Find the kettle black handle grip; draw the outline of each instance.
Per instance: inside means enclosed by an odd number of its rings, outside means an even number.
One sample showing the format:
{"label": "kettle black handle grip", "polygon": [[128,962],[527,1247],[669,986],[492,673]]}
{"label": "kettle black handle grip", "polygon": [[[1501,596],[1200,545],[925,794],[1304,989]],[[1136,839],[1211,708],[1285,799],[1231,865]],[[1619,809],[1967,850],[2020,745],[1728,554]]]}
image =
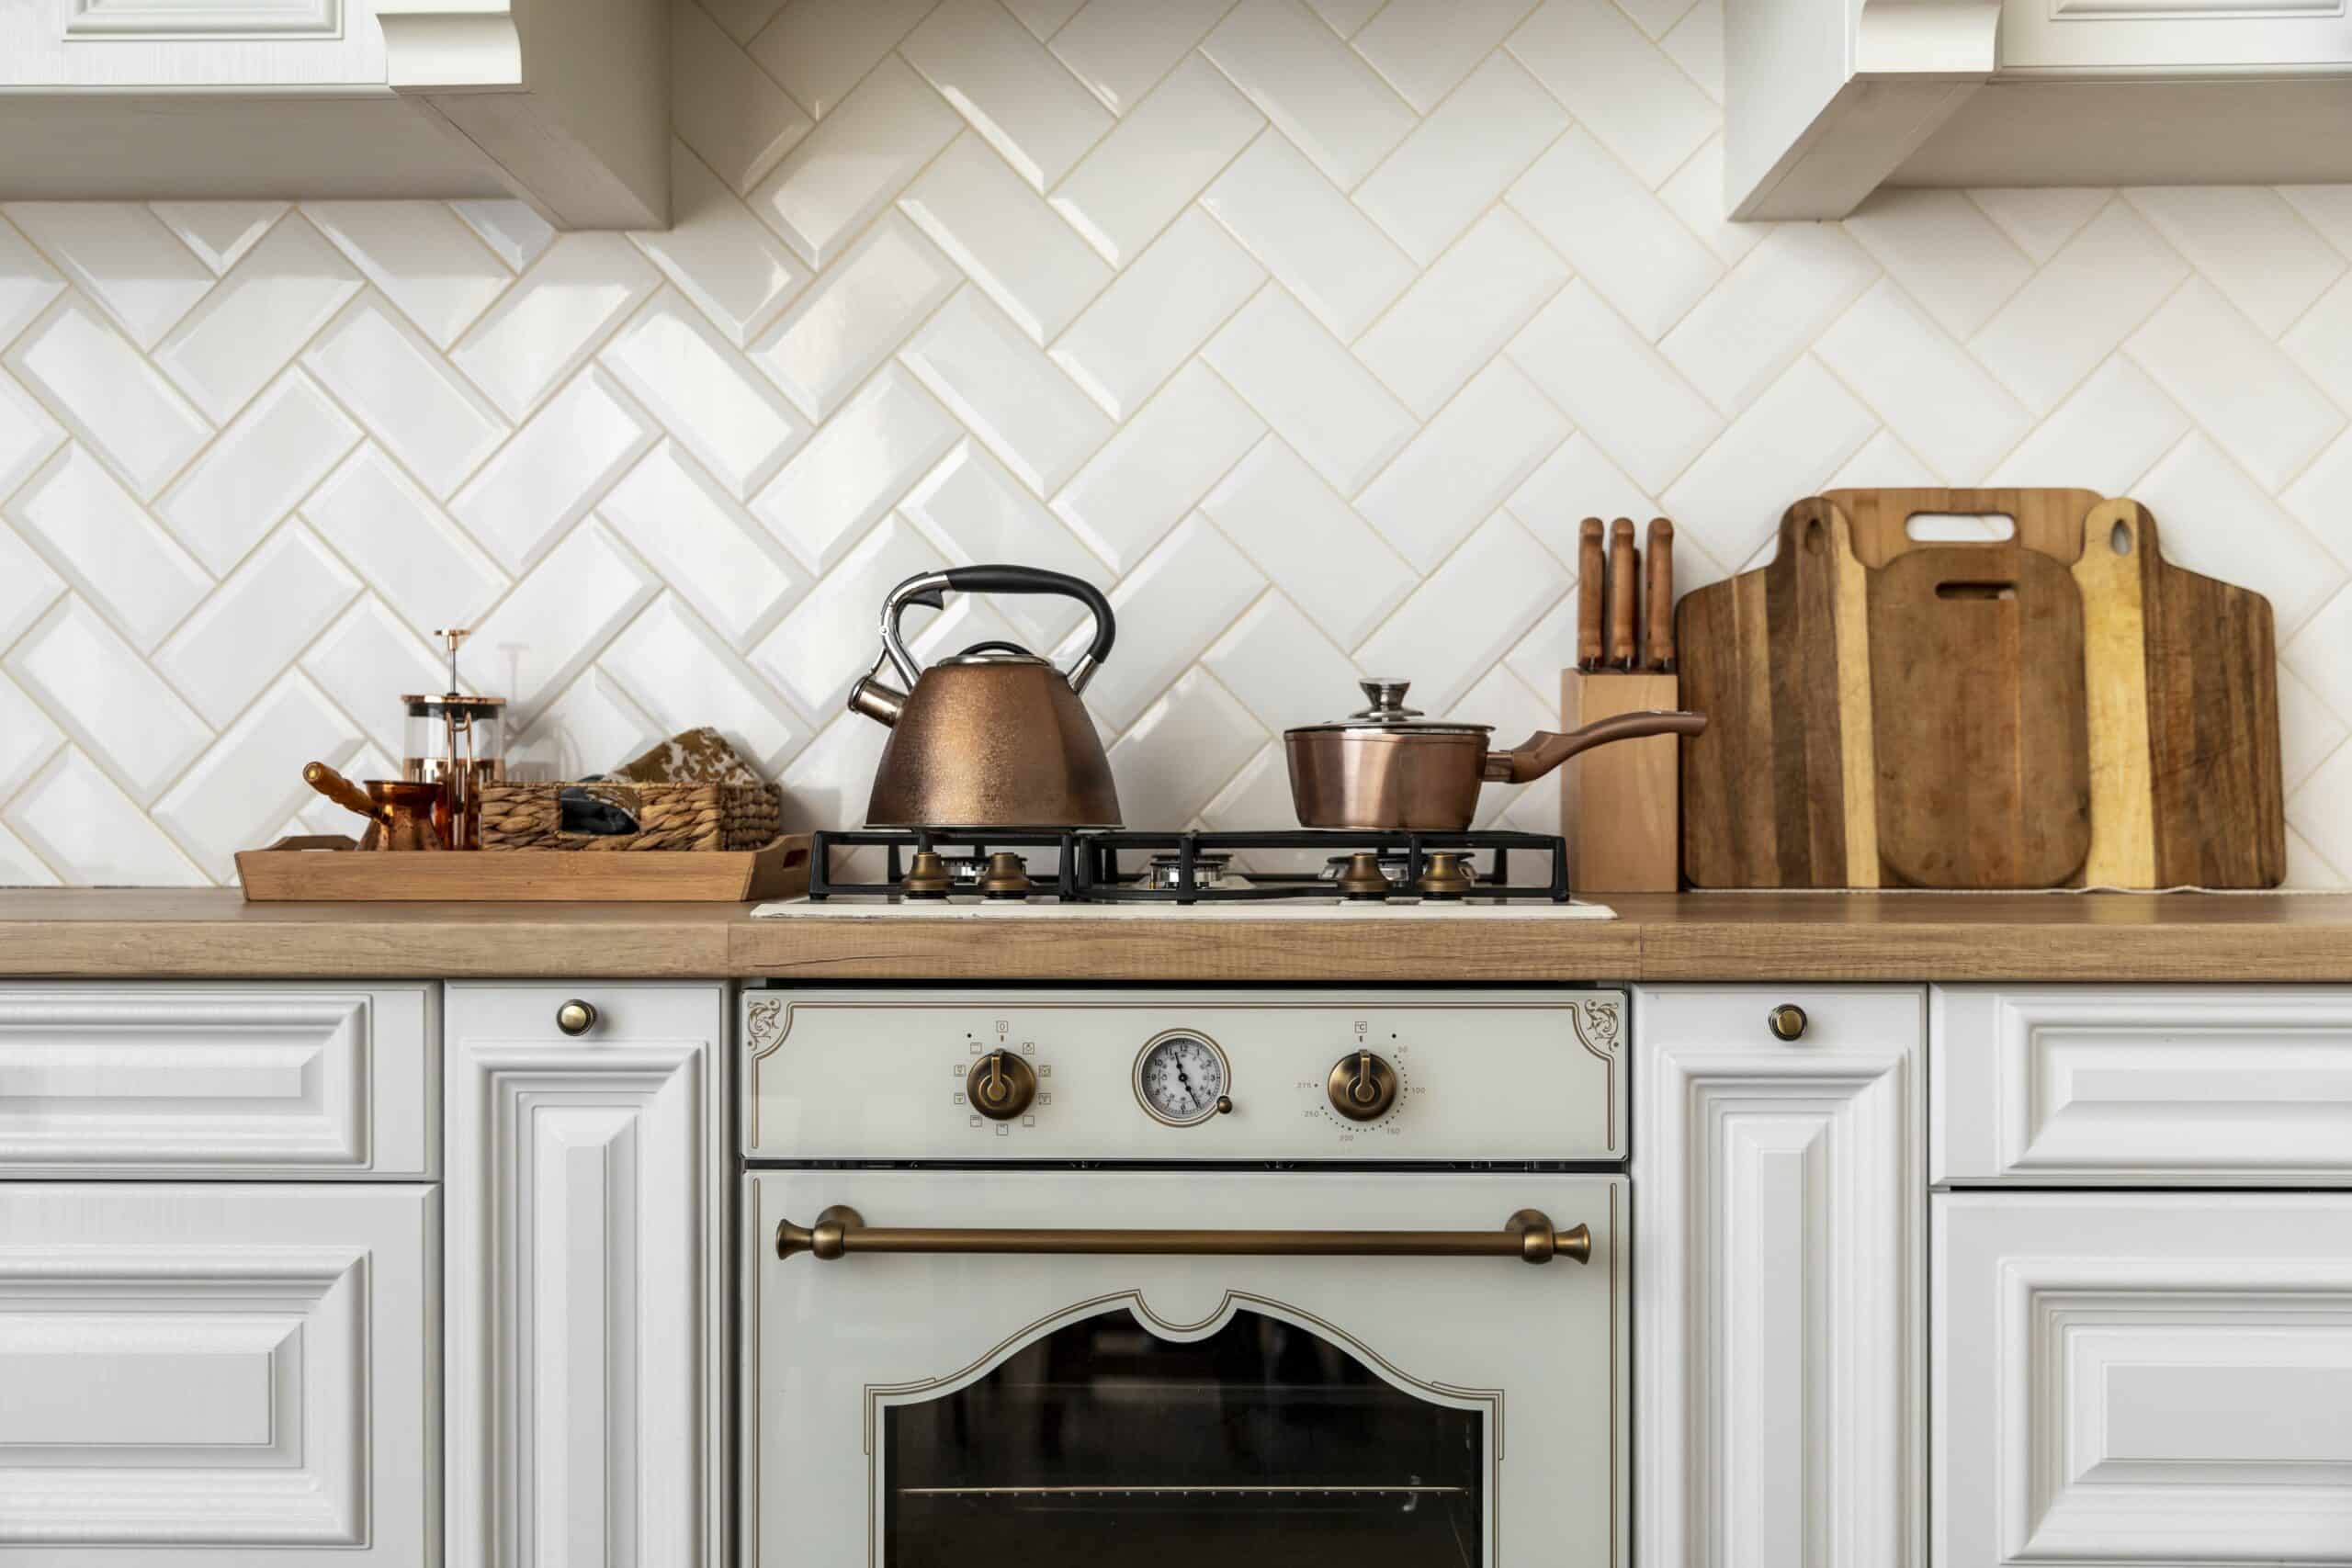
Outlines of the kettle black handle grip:
{"label": "kettle black handle grip", "polygon": [[983,564],[946,569],[940,576],[946,589],[963,592],[1054,594],[1075,599],[1086,606],[1094,619],[1095,636],[1071,679],[1073,687],[1082,686],[1085,677],[1108,657],[1115,638],[1115,618],[1106,596],[1091,583],[1076,577],[1046,570],[1011,564]]}

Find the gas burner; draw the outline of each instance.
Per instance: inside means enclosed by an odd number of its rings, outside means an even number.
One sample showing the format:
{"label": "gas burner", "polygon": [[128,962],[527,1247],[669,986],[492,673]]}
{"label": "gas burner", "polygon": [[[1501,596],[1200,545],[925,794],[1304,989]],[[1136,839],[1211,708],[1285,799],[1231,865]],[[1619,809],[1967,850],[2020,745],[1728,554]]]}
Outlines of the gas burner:
{"label": "gas burner", "polygon": [[983,898],[1012,901],[1026,899],[1032,892],[1032,884],[1023,857],[1012,852],[997,852],[989,855],[983,873],[978,882],[978,890]]}
{"label": "gas burner", "polygon": [[1375,852],[1362,852],[1331,858],[1325,869],[1324,878],[1331,882],[1341,897],[1352,901],[1384,901],[1396,890],[1383,863],[1383,857]]}
{"label": "gas burner", "polygon": [[[1565,903],[1569,897],[1565,840],[1558,837],[1498,830],[1454,832],[1300,829],[1232,832],[1147,832],[1125,829],[820,830],[813,837],[808,897],[813,903],[842,897],[939,900],[951,897],[1075,903],[1229,904],[1268,900],[1340,900],[1408,909],[1417,901]],[[886,850],[886,878],[870,884],[835,876],[837,853],[864,846]],[[1264,864],[1261,852],[1302,852],[1329,863],[1318,872],[1234,871],[1237,855]],[[1055,871],[1032,878],[1026,862],[1038,852],[1050,852]]]}
{"label": "gas burner", "polygon": [[897,891],[906,898],[927,900],[944,899],[955,889],[957,880],[955,868],[934,850],[923,849],[917,852],[908,871],[897,881]]}
{"label": "gas burner", "polygon": [[1470,857],[1466,852],[1433,849],[1426,854],[1423,874],[1413,885],[1413,890],[1425,899],[1434,901],[1459,901],[1475,892],[1476,885]]}
{"label": "gas burner", "polygon": [[[1442,886],[1450,889],[1459,878],[1476,875],[1472,857],[1467,852],[1429,850],[1424,856],[1424,874],[1417,881],[1414,876],[1408,851],[1385,850],[1375,852],[1377,873],[1394,886],[1392,893],[1415,893],[1424,897],[1447,897],[1445,891],[1431,895],[1427,886],[1430,880],[1426,873],[1441,854],[1447,858],[1452,869],[1440,879]],[[1366,856],[1352,852],[1329,856],[1317,876],[1323,883],[1340,885],[1343,893],[1350,876],[1359,876],[1354,865]]]}
{"label": "gas burner", "polygon": [[[1187,886],[1184,876],[1183,858],[1180,853],[1163,852],[1153,855],[1140,879],[1140,886],[1158,890],[1180,890]],[[1214,887],[1227,882],[1232,857],[1229,853],[1206,852],[1194,854],[1191,886],[1197,888]]]}

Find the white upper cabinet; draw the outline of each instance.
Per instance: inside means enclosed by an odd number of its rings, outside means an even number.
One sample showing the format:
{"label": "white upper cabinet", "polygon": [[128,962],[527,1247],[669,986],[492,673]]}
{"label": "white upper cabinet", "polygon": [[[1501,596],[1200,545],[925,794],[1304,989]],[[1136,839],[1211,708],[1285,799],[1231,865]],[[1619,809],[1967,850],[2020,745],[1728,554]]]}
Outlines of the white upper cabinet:
{"label": "white upper cabinet", "polygon": [[667,14],[660,0],[12,0],[0,6],[0,199],[521,197],[560,228],[660,228],[668,225]]}
{"label": "white upper cabinet", "polygon": [[2352,16],[2341,0],[1726,0],[1726,208],[1747,219],[1842,219],[1876,186],[2338,182],[2352,178]]}

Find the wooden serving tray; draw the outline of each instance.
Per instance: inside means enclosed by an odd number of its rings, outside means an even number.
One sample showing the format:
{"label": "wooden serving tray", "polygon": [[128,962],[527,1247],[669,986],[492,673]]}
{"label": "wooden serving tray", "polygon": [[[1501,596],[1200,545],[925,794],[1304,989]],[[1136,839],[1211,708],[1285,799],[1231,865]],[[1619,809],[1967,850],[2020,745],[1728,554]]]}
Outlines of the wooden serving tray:
{"label": "wooden serving tray", "polygon": [[554,850],[359,853],[347,837],[288,837],[265,849],[240,852],[235,857],[244,895],[248,901],[470,902],[740,902],[789,897],[807,891],[811,835],[791,833],[754,851],[675,851],[602,854]]}

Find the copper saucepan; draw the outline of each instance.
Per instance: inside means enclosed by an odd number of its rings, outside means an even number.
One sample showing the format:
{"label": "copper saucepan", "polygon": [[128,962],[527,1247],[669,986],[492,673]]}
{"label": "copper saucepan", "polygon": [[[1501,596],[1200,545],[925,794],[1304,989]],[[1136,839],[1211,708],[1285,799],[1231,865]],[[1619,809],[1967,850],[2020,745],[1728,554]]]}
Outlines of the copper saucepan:
{"label": "copper saucepan", "polygon": [[1421,721],[1419,712],[1402,705],[1408,682],[1375,677],[1360,682],[1372,705],[1340,721],[1289,729],[1284,736],[1292,793],[1298,819],[1304,827],[1357,829],[1458,831],[1470,828],[1483,782],[1527,783],[1544,776],[1583,750],[1616,740],[1659,735],[1695,736],[1706,727],[1703,714],[1648,710],[1611,716],[1566,734],[1539,731],[1509,751],[1488,750],[1491,725]]}

